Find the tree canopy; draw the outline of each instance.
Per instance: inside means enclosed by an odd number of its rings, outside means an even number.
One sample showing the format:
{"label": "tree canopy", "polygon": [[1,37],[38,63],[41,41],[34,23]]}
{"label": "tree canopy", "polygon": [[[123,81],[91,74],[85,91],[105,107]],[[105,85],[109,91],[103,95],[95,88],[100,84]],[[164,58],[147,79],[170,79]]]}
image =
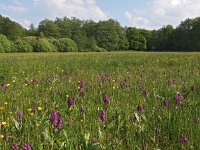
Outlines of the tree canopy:
{"label": "tree canopy", "polygon": [[158,51],[200,51],[200,17],[192,19],[187,19],[183,21],[175,28],[171,25],[166,25],[159,29],[155,30],[151,30],[141,29],[134,27],[122,27],[118,21],[112,19],[96,22],[92,20],[81,20],[77,18],[66,18],[68,17],[60,18],[56,18],[55,20],[43,19],[36,28],[32,23],[29,29],[23,28],[20,24],[0,15],[0,52],[11,52],[15,51],[20,52],[41,52],[58,51],[62,52],[87,51],[105,51],[128,50]]}

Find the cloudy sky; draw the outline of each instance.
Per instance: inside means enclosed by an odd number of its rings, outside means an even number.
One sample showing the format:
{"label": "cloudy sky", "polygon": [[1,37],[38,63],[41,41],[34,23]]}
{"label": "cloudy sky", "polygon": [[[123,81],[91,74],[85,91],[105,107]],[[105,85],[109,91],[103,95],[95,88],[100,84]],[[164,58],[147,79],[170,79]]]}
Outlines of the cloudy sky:
{"label": "cloudy sky", "polygon": [[57,17],[61,17],[65,16],[70,17],[77,17],[81,19],[92,19],[96,21],[101,20],[105,20],[111,18],[118,20],[123,26],[134,26],[142,28],[152,29],[156,29],[161,27],[164,25],[171,24],[175,27],[182,21],[187,18],[192,18],[200,16],[200,0],[0,0],[0,15],[7,16],[23,25],[26,29],[32,22],[36,27],[40,21],[45,18],[54,19]]}

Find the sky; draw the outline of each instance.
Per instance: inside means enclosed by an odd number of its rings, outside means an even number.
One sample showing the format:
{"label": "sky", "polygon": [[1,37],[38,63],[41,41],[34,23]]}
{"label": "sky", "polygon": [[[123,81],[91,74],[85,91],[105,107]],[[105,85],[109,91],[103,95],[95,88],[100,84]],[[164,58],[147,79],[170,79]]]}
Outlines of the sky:
{"label": "sky", "polygon": [[91,19],[95,21],[104,20],[111,18],[115,19],[120,22],[121,26],[129,26],[141,28],[152,29],[157,29],[169,24],[173,25],[175,28],[182,21],[188,18],[194,18],[200,16],[200,0],[0,0],[0,15],[6,16],[19,23],[24,27],[28,28],[32,22],[37,28],[38,23],[42,20],[46,18],[54,20],[57,17],[76,17],[82,19]]}

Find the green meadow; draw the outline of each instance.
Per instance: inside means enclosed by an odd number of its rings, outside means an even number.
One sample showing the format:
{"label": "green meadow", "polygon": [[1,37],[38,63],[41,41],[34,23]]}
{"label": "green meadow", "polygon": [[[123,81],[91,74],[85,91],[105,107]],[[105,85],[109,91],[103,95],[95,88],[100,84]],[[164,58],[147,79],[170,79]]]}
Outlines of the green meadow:
{"label": "green meadow", "polygon": [[23,144],[29,144],[33,150],[71,150],[78,149],[95,150],[108,149],[133,150],[191,149],[198,150],[200,145],[200,53],[169,53],[139,52],[107,52],[103,53],[32,53],[0,54],[0,150],[9,150],[13,145],[21,149]]}

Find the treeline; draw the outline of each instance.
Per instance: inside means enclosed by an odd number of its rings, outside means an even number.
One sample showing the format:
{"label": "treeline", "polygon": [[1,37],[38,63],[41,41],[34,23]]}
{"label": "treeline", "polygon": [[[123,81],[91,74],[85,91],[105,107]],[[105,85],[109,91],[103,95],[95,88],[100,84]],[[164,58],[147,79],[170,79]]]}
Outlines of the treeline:
{"label": "treeline", "polygon": [[91,20],[82,20],[75,18],[70,19],[66,17],[62,18],[56,18],[54,21],[46,19],[40,22],[36,29],[32,23],[29,29],[25,29],[19,24],[13,21],[6,17],[0,16],[0,52],[57,52],[55,51],[64,52],[94,51],[98,52],[105,51],[130,50],[162,51],[200,51],[200,17],[193,19],[187,19],[181,23],[178,27],[174,28],[170,25],[165,26],[160,29],[156,30],[152,30],[140,29],[132,27],[122,27],[118,21],[111,19],[104,21],[95,22]]}

